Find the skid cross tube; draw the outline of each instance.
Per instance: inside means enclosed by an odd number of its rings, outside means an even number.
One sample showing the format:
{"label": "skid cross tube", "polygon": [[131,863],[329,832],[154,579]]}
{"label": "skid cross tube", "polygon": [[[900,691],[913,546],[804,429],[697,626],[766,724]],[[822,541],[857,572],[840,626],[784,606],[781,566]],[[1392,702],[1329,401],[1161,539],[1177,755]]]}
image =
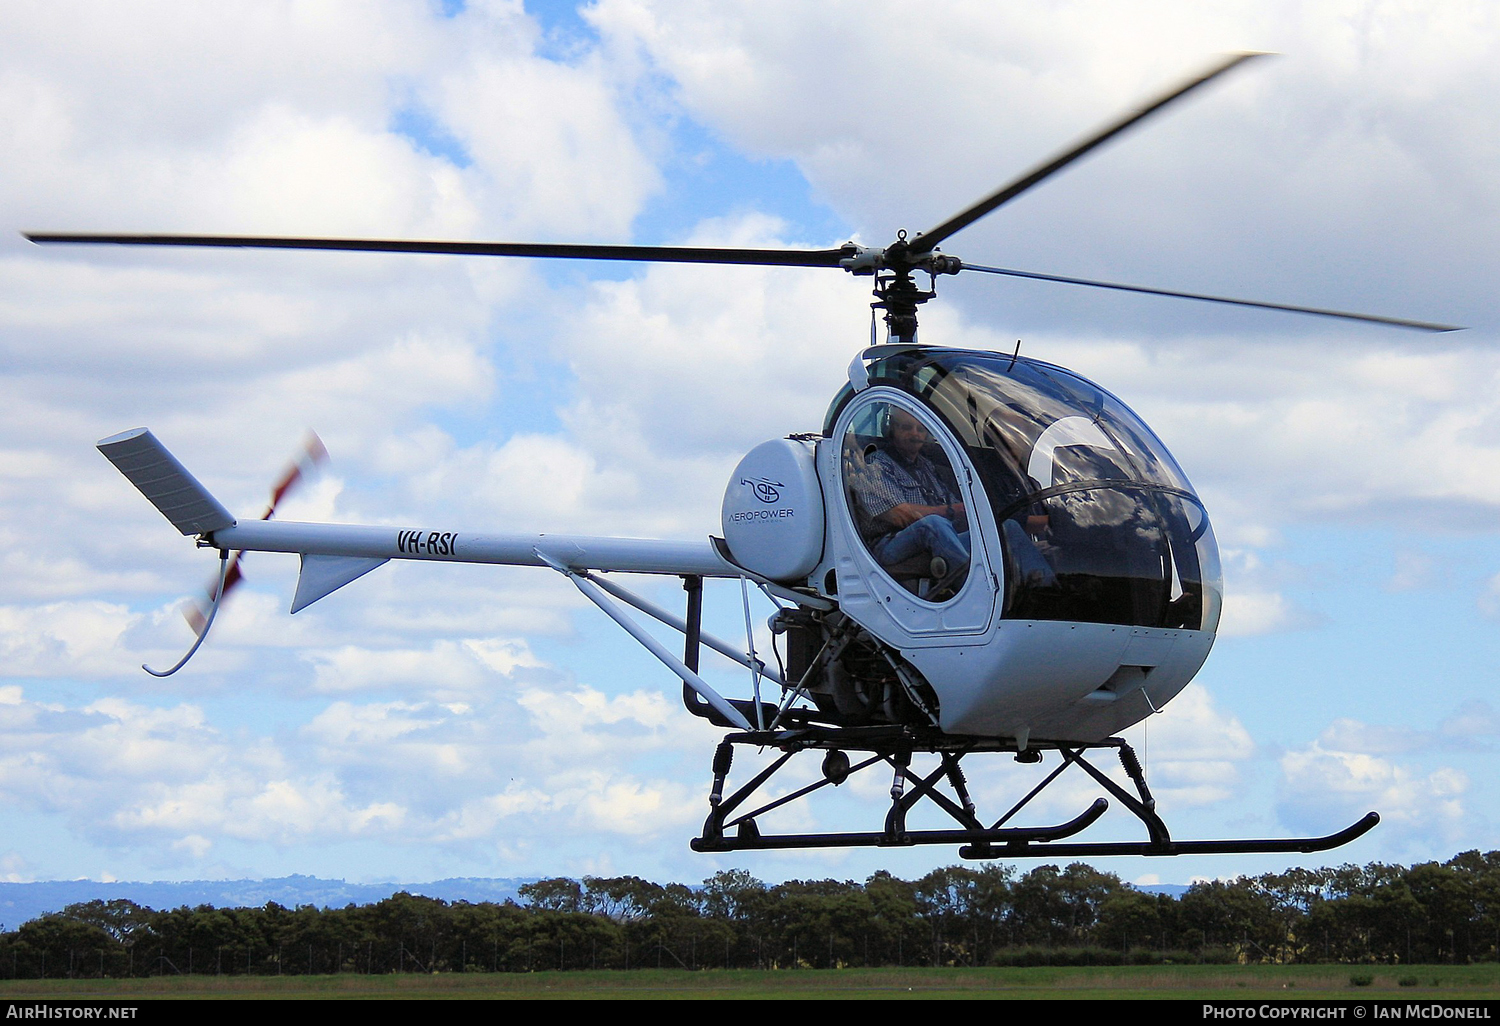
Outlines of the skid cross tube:
{"label": "skid cross tube", "polygon": [[[711,811],[691,848],[701,852],[839,847],[891,847],[936,844],[956,844],[965,859],[1084,857],[1114,855],[1316,852],[1341,846],[1363,835],[1380,821],[1374,811],[1342,830],[1319,837],[1174,841],[1159,814],[1134,750],[1120,737],[1088,743],[1031,741],[1027,749],[1058,752],[1060,764],[988,828],[977,813],[960,764],[964,758],[978,754],[1021,755],[1018,746],[991,738],[961,738],[919,728],[802,726],[796,729],[739,732],[727,735],[715,754]],[[881,764],[893,771],[889,802],[881,830],[819,833],[762,833],[762,817]],[[1149,839],[1138,842],[1074,842],[1065,840],[1092,826],[1110,808],[1110,800],[1101,796],[1071,821],[1041,826],[1008,826],[1009,821],[1068,769],[1076,765],[1143,824]],[[824,765],[815,779],[748,811],[734,815],[801,752],[824,754]],[[736,744],[778,749],[779,755],[727,798],[723,796]],[[954,821],[956,828],[908,830],[907,816],[925,801]],[[1135,794],[1084,757],[1090,749],[1115,749]],[[930,771],[913,772],[910,762],[915,755],[937,755],[940,764]],[[865,751],[869,755],[850,766],[846,752]]]}

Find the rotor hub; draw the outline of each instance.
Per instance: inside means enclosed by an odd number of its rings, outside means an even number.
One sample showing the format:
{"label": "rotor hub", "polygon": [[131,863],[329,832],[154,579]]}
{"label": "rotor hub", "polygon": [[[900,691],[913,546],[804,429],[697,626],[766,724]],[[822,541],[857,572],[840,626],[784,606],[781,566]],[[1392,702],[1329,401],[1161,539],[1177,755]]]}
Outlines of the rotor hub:
{"label": "rotor hub", "polygon": [[[868,275],[876,278],[872,308],[886,311],[884,318],[892,342],[912,343],[916,341],[918,306],[936,297],[935,282],[937,274],[957,274],[964,266],[959,258],[940,253],[935,249],[920,249],[921,236],[909,241],[906,231],[901,230],[893,244],[879,250],[859,246],[851,242],[844,247],[845,257],[838,262],[846,270],[858,276]],[[924,290],[915,284],[912,275],[914,271],[925,271],[930,277],[929,289]]]}

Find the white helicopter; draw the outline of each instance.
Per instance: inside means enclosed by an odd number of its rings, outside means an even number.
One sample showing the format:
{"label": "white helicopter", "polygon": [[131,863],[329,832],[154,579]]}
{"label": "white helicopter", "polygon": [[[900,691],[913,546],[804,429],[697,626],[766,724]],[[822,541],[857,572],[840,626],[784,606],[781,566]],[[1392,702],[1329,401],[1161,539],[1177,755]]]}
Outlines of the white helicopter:
{"label": "white helicopter", "polygon": [[[963,858],[1319,851],[1345,844],[1375,826],[1376,812],[1326,837],[1175,841],[1158,815],[1138,758],[1118,732],[1160,710],[1188,684],[1208,656],[1220,620],[1221,572],[1210,520],[1187,478],[1149,428],[1114,395],[1063,368],[1022,356],[925,346],[917,343],[917,307],[935,297],[936,275],[976,271],[1439,331],[1447,325],[1046,275],[964,262],[937,249],[944,240],[1153,113],[1254,56],[1239,53],[1157,97],[934,228],[877,250],[850,243],[827,251],[264,237],[29,233],[33,242],[306,249],[825,267],[871,277],[890,336],[856,355],[819,431],[766,441],[743,457],[724,492],[721,536],[690,542],[304,523],[236,519],[144,428],[106,437],[97,447],[180,531],[221,554],[218,582],[195,644],[170,673],[184,666],[206,637],[232,574],[231,552],[297,552],[302,564],[290,611],[295,613],[392,559],[536,566],[563,574],[681,680],[688,710],[729,731],[714,753],[709,811],[695,850],[958,844]],[[767,822],[777,810],[861,772],[891,772],[890,804],[880,829],[865,832],[772,833]],[[1073,765],[1140,819],[1148,838],[1138,842],[1070,842],[1106,812],[1105,796],[1069,822],[1030,827],[1012,823],[1023,809]],[[737,577],[775,601],[776,665],[702,631],[703,579]],[[969,756],[998,752],[1033,764],[1056,754],[1059,766],[997,818],[980,817],[960,763]],[[697,672],[704,645],[751,669],[752,691],[746,698],[724,697]],[[678,576],[687,593],[681,617],[618,584],[611,572]],[[736,745],[775,750],[780,755],[732,792],[728,782]],[[773,798],[767,785],[801,752],[822,756],[810,782]],[[644,629],[627,607],[678,630],[686,639],[680,657]],[[1132,787],[1121,786],[1086,757],[1102,749],[1116,752]],[[953,824],[942,829],[909,829],[908,814],[923,802]]]}

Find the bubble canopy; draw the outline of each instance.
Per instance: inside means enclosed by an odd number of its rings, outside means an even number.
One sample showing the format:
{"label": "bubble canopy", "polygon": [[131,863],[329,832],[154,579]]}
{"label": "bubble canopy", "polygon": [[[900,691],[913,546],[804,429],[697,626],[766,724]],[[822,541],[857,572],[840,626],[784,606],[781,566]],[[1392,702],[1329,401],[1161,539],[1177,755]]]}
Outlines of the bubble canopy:
{"label": "bubble canopy", "polygon": [[[1215,632],[1221,607],[1222,577],[1217,548],[1205,508],[1175,460],[1143,421],[1113,395],[1072,371],[1036,360],[984,352],[923,348],[885,356],[867,365],[869,384],[894,387],[915,397],[951,431],[993,509],[1005,562],[1004,618],[1071,621]],[[854,391],[847,386],[835,399],[825,423],[825,436]]]}

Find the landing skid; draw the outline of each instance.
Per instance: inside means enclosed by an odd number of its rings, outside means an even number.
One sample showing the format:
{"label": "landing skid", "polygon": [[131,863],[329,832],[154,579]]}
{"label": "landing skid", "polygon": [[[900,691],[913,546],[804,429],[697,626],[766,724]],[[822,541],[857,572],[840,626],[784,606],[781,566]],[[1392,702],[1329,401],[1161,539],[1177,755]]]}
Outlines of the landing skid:
{"label": "landing skid", "polygon": [[[1318,838],[1174,841],[1159,815],[1133,748],[1120,737],[1092,743],[1032,742],[1025,751],[990,738],[967,738],[900,727],[828,727],[809,725],[789,730],[729,733],[715,752],[710,814],[691,848],[700,852],[837,847],[902,847],[923,844],[958,844],[960,856],[967,859],[1238,853],[1317,852],[1341,846],[1361,836],[1380,822],[1374,811],[1343,830]],[[774,811],[865,771],[879,772],[882,766],[892,771],[891,800],[882,830],[869,832],[762,834],[758,821]],[[1142,842],[1060,842],[1085,830],[1102,816],[1111,803],[1099,796],[1088,809],[1067,822],[1039,827],[1009,826],[1010,821],[1065,771],[1076,765],[1144,824],[1149,839]],[[990,826],[979,818],[960,764],[965,757],[986,753],[1009,753],[1019,761],[1037,762],[1049,750],[1060,754],[1061,764]],[[740,812],[798,753],[823,751],[823,762],[814,781],[785,795]],[[779,750],[782,754],[727,798],[724,793],[736,744]],[[925,800],[954,820],[956,828],[908,830],[907,814]],[[1134,795],[1087,760],[1085,751],[1114,749],[1134,787]],[[912,756],[920,752],[939,756],[939,767],[926,775],[911,771]]]}

